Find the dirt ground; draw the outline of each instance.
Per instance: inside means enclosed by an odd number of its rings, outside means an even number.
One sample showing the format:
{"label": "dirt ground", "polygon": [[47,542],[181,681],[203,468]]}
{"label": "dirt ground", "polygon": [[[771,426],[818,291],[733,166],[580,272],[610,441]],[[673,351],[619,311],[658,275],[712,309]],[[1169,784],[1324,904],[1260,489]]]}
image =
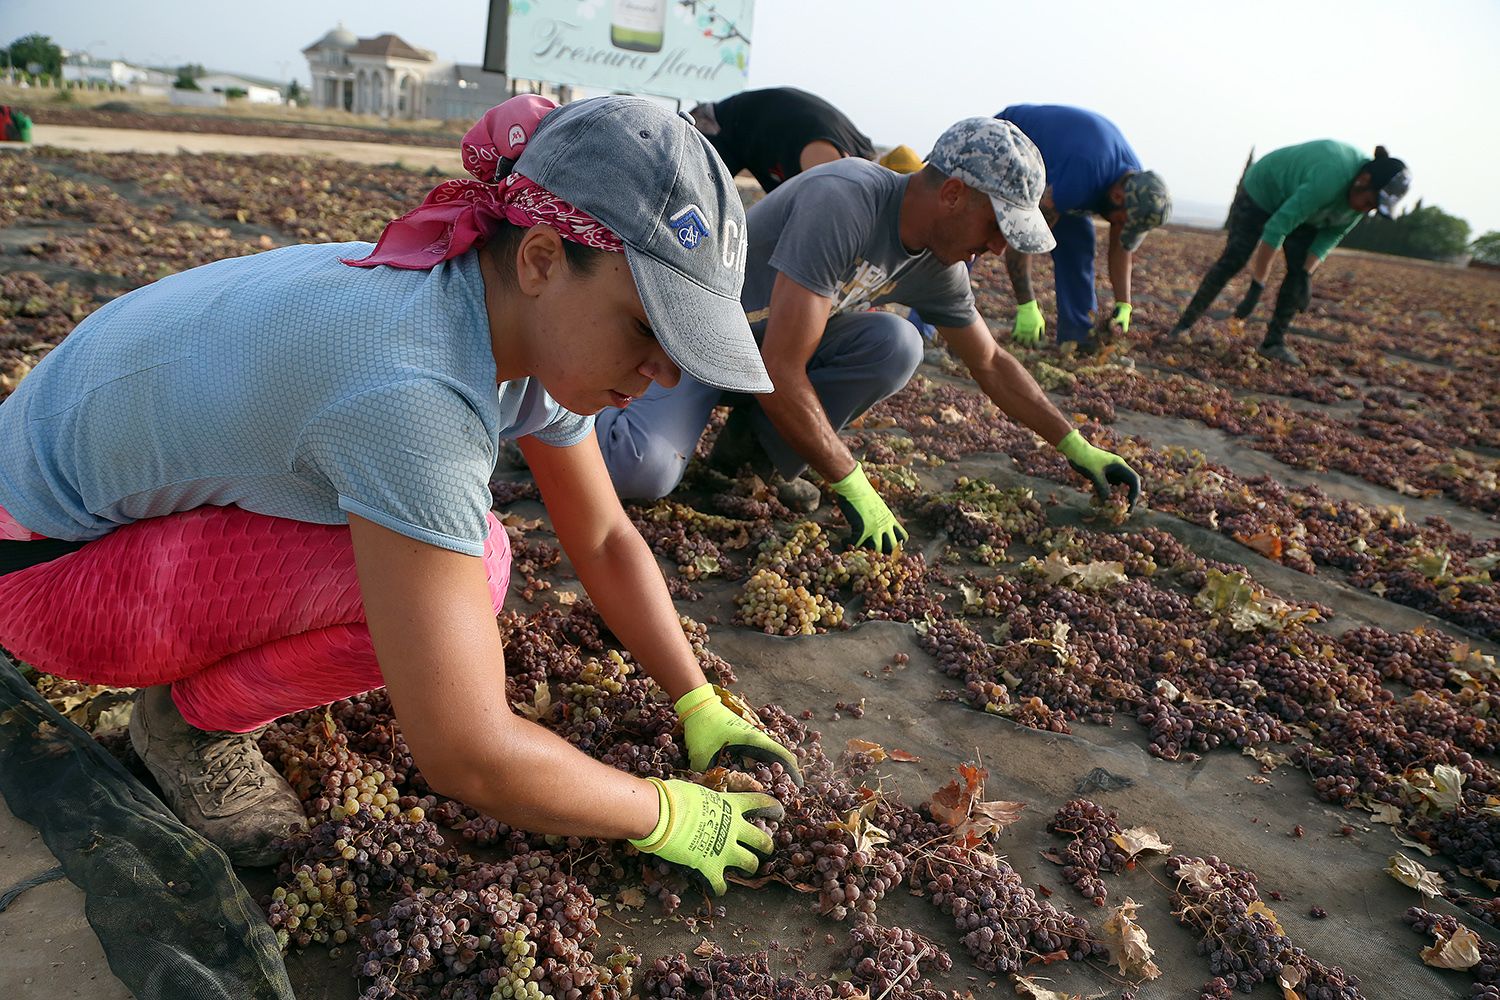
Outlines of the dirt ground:
{"label": "dirt ground", "polygon": [[[712,621],[712,648],[735,665],[745,698],[813,712],[827,748],[857,737],[911,752],[920,761],[882,764],[869,779],[915,803],[932,794],[962,761],[979,759],[992,772],[986,796],[1027,802],[1023,819],[1002,834],[999,848],[1028,884],[1051,892],[1050,901],[1097,922],[1103,915],[1075,893],[1040,852],[1060,845],[1044,824],[1060,804],[1081,793],[1120,813],[1124,825],[1150,825],[1180,853],[1217,856],[1256,873],[1287,933],[1317,959],[1361,977],[1367,998],[1418,999],[1467,996],[1467,979],[1424,966],[1417,955],[1426,942],[1403,925],[1401,914],[1421,898],[1383,873],[1388,856],[1403,849],[1388,827],[1363,823],[1366,814],[1340,810],[1314,799],[1308,776],[1284,766],[1264,775],[1256,762],[1231,750],[1218,750],[1193,763],[1172,763],[1147,755],[1141,728],[1129,720],[1107,727],[1078,723],[1072,736],[1036,732],[939,696],[951,683],[934,669],[909,625],[876,621],[826,636],[784,639],[729,625],[736,584],[698,584],[705,597],[679,608],[700,621]],[[612,909],[602,922],[606,936],[647,957],[692,947],[707,937],[732,950],[775,946],[786,963],[831,973],[840,970],[845,928],[814,913],[809,899],[778,885],[756,890],[735,887],[724,901],[729,914],[711,927],[663,917],[650,902],[643,910]],[[32,889],[0,917],[0,996],[127,996],[119,982],[101,975],[99,945],[85,927],[77,891],[63,881]],[[37,143],[94,151],[291,153],[458,172],[458,154],[422,147],[39,125]],[[1204,556],[1247,564],[1260,582],[1287,597],[1336,607],[1333,632],[1355,627],[1452,629],[1436,619],[1345,585],[1332,570],[1312,577],[1261,558],[1223,536],[1167,515],[1144,511],[1130,525],[1161,527]],[[1121,410],[1119,427],[1161,443],[1189,444],[1244,475],[1272,472],[1289,483],[1315,483],[1332,494],[1375,503],[1401,503],[1415,514],[1441,514],[1479,538],[1500,534],[1498,522],[1441,498],[1411,499],[1343,474],[1295,471],[1223,434],[1197,425]],[[1164,976],[1133,993],[1140,1000],[1192,998],[1210,974],[1192,936],[1170,914],[1170,881],[1158,856],[1123,876],[1106,878],[1112,902],[1135,899]],[[883,921],[916,928],[950,947],[956,964],[937,985],[982,995],[1010,995],[1010,984],[972,965],[946,919],[924,901],[896,893],[880,904]],[[920,475],[930,489],[946,488],[963,473],[1060,498],[1049,514],[1059,524],[1079,520],[1087,510],[1080,494],[1019,474],[1008,457],[976,455]],[[345,1000],[358,994],[347,954],[333,959],[317,948],[287,959],[292,981],[303,1000]],[[0,812],[0,891],[50,865],[50,857],[26,825]],[[1120,996],[1127,984],[1103,966],[1064,963],[1035,970],[1052,988],[1084,996]],[[832,718],[837,701],[865,703],[864,718]],[[1101,770],[1130,784],[1104,791],[1085,780]],[[257,894],[272,887],[269,872],[246,871],[243,880]],[[911,656],[905,670],[881,671],[897,651]],[[561,588],[575,588],[565,564],[553,573]],[[544,517],[540,504],[515,505],[524,517]],[[950,377],[926,363],[921,373],[939,381]],[[1494,940],[1493,929],[1469,921],[1474,930]],[[1310,917],[1313,905],[1328,911],[1327,920]]]}

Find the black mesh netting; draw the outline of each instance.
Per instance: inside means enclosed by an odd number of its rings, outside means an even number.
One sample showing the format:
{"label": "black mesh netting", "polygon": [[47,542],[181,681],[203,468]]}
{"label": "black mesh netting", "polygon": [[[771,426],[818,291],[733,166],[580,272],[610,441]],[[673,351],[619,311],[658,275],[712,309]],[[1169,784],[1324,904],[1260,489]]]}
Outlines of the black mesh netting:
{"label": "black mesh netting", "polygon": [[48,705],[4,656],[0,654],[0,792],[15,815],[36,827],[72,882],[84,891],[86,917],[98,936],[113,972],[139,1000],[246,1000],[292,1000],[293,993],[273,933],[221,851],[181,824],[142,784],[84,732]]}

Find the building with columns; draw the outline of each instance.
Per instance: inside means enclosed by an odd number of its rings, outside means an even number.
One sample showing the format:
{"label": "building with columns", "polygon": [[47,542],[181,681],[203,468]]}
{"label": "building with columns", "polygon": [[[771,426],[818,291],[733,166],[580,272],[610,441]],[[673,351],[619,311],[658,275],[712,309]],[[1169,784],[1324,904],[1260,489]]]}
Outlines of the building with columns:
{"label": "building with columns", "polygon": [[561,104],[571,98],[571,88],[509,80],[504,74],[483,71],[482,67],[439,60],[434,52],[415,47],[391,33],[361,39],[341,24],[302,50],[307,59],[312,82],[309,93],[312,106],[397,119],[421,118],[471,120],[518,92],[539,92]]}

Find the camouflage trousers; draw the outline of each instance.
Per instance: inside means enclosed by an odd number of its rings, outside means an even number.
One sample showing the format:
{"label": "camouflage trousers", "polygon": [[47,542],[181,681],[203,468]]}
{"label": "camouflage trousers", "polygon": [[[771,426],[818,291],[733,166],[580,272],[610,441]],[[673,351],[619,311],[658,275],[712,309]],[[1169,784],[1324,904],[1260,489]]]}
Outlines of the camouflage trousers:
{"label": "camouflage trousers", "polygon": [[[1241,186],[1237,191],[1229,211],[1226,244],[1222,253],[1204,276],[1197,291],[1177,321],[1177,328],[1188,329],[1207,311],[1227,283],[1247,265],[1272,214],[1259,207]],[[1292,318],[1306,306],[1307,292],[1306,258],[1317,231],[1313,227],[1304,225],[1296,228],[1288,236],[1282,246],[1288,276],[1280,286],[1264,340],[1265,347],[1281,343]]]}

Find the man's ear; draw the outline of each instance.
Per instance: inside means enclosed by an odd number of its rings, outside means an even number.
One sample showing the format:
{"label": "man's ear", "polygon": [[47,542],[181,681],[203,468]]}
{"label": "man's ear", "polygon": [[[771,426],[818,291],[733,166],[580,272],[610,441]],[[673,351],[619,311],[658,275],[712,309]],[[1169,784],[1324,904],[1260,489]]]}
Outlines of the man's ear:
{"label": "man's ear", "polygon": [[517,250],[515,264],[519,288],[523,294],[532,295],[539,294],[545,284],[559,274],[564,254],[561,235],[546,225],[537,225],[532,227],[523,238]]}
{"label": "man's ear", "polygon": [[943,208],[950,212],[965,206],[967,201],[969,188],[963,181],[955,177],[946,177],[938,189],[938,201]]}

